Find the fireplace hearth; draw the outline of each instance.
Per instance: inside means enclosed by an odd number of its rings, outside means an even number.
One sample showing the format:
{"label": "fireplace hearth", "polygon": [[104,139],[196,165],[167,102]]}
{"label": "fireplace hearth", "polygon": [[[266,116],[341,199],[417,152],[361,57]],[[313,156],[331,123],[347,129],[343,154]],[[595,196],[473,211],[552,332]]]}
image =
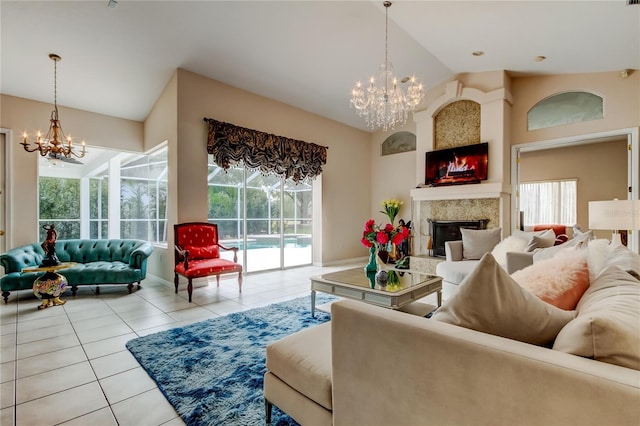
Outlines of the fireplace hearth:
{"label": "fireplace hearth", "polygon": [[461,240],[462,238],[460,228],[464,228],[478,230],[485,229],[490,219],[472,220],[464,220],[460,221],[456,220],[433,220],[429,219],[431,240],[431,247],[429,255],[435,257],[446,257],[445,250],[445,241]]}

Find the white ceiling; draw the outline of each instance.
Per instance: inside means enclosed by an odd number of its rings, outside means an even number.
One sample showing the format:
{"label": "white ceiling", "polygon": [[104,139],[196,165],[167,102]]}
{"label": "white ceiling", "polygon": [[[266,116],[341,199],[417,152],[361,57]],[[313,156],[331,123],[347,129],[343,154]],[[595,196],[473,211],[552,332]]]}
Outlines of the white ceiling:
{"label": "white ceiling", "polygon": [[[182,68],[365,130],[364,122],[349,107],[349,93],[355,82],[375,73],[384,58],[384,8],[381,1],[141,1],[119,0],[117,8],[107,8],[107,0],[91,1],[0,1],[1,35],[0,89],[2,93],[51,103],[53,99],[53,65],[47,54],[56,53],[64,58],[58,65],[58,104],[138,121],[143,121],[176,68]],[[504,69],[518,75],[621,71],[625,69],[640,69],[640,6],[627,6],[626,0],[596,1],[397,1],[389,10],[389,57],[399,78],[414,74],[429,88],[459,73]],[[479,49],[486,54],[477,58],[470,53]],[[548,57],[544,62],[533,61],[538,54]]]}

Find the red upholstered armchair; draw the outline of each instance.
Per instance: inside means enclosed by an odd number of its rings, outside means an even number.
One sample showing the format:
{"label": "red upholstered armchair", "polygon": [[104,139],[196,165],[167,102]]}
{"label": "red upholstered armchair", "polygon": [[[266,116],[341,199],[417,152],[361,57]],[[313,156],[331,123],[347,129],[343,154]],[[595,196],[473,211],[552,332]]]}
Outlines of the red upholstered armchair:
{"label": "red upholstered armchair", "polygon": [[[206,277],[216,275],[218,287],[221,274],[238,272],[239,291],[241,292],[242,280],[242,265],[237,263],[237,247],[228,247],[219,243],[217,225],[203,222],[192,222],[190,223],[174,224],[175,260],[175,276],[174,281],[176,294],[178,293],[179,275],[185,276],[188,280],[188,292],[189,302],[191,302],[193,289],[192,278]],[[234,262],[220,258],[220,249],[234,251]]]}

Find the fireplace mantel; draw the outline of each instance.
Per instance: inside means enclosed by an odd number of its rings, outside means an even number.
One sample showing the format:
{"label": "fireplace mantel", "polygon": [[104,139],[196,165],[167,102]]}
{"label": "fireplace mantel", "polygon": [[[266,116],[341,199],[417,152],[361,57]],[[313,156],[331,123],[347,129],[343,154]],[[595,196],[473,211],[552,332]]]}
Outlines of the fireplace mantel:
{"label": "fireplace mantel", "polygon": [[497,198],[511,195],[511,186],[498,182],[491,183],[487,183],[445,186],[418,188],[412,189],[410,194],[413,201],[451,200],[466,199]]}

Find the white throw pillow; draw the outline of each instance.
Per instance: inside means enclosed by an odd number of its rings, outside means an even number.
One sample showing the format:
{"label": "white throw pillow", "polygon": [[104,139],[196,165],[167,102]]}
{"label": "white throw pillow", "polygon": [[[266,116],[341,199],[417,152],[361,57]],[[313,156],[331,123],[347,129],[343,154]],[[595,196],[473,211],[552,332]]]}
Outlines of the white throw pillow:
{"label": "white throw pillow", "polygon": [[469,260],[478,260],[486,253],[491,252],[496,245],[500,242],[501,236],[501,228],[482,230],[477,230],[462,228],[460,228],[463,244],[463,258]]}
{"label": "white throw pillow", "polygon": [[506,252],[523,252],[527,244],[527,240],[514,236],[509,236],[503,240],[495,246],[491,253],[496,260],[502,267],[506,268]]}
{"label": "white throw pillow", "polygon": [[575,311],[564,311],[544,302],[528,291],[520,287],[496,261],[491,254],[486,253],[476,267],[459,285],[458,291],[437,310],[432,319],[503,337],[539,345],[551,345],[558,333],[575,315]]}
{"label": "white throw pillow", "polygon": [[611,245],[607,239],[597,239],[589,241],[587,248],[590,279],[593,280],[608,266],[614,265],[619,267],[624,271],[631,271],[640,276],[640,256],[631,250],[624,246],[618,245]]}

